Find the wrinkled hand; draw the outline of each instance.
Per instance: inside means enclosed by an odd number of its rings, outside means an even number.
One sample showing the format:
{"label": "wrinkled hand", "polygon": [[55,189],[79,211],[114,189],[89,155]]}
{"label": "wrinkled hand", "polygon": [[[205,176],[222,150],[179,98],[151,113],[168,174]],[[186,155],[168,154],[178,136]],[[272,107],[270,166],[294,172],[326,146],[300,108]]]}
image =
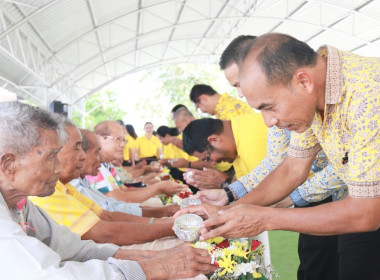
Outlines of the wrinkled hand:
{"label": "wrinkled hand", "polygon": [[159,191],[160,193],[169,194],[169,195],[177,193],[188,190],[188,187],[185,185],[179,184],[172,181],[161,181],[150,186],[152,187],[156,187]]}
{"label": "wrinkled hand", "polygon": [[172,159],[171,162],[171,166],[175,168],[180,168],[189,166],[188,165],[188,161],[183,158],[175,158],[177,159]]}
{"label": "wrinkled hand", "polygon": [[[206,240],[213,237],[222,236],[226,238],[239,238],[249,236],[255,236],[268,229],[265,223],[268,212],[271,208],[252,205],[246,205],[242,204],[225,210],[218,211],[218,213],[202,223],[200,233],[201,233],[200,240]],[[184,211],[186,208],[178,212]]]}
{"label": "wrinkled hand", "polygon": [[198,191],[194,197],[200,199],[202,203],[206,203],[212,205],[223,206],[228,204],[228,199],[226,191],[222,189],[213,189],[209,190],[206,190]]}
{"label": "wrinkled hand", "polygon": [[184,178],[188,184],[189,184],[200,189],[219,189],[221,188],[221,184],[228,178],[228,175],[216,169],[212,168],[203,168],[203,170],[191,169],[186,169],[185,175],[184,173]]}
{"label": "wrinkled hand", "polygon": [[222,209],[222,207],[213,205],[205,204],[200,204],[202,205],[189,206],[183,209],[176,212],[173,218],[176,218],[184,214],[189,213],[195,214],[200,216],[205,220],[212,217],[217,217],[218,215],[218,211]]}
{"label": "wrinkled hand", "polygon": [[211,273],[218,268],[210,264],[211,258],[207,250],[192,248],[190,243],[184,243],[171,249],[160,252],[158,257],[161,261],[162,265],[162,269],[168,278],[164,279],[177,279],[193,277],[197,275],[202,273],[207,274]]}

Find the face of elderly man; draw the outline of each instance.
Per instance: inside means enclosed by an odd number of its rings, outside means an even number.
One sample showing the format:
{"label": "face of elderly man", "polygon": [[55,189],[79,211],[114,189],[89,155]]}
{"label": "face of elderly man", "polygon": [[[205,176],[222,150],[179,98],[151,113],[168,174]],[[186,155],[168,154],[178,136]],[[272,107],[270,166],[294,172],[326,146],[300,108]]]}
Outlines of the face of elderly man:
{"label": "face of elderly man", "polygon": [[101,155],[101,148],[98,140],[95,134],[93,133],[87,133],[86,136],[88,140],[90,143],[90,147],[86,152],[86,158],[83,162],[83,165],[81,169],[81,176],[85,177],[83,176],[89,175],[94,176],[98,175],[99,172],[98,167],[99,169],[103,160],[103,159]]}
{"label": "face of elderly man", "polygon": [[55,186],[59,178],[59,175],[62,170],[62,166],[57,156],[62,146],[59,140],[56,132],[50,130],[38,129],[40,134],[39,146],[34,147],[27,153],[20,155],[16,155],[10,152],[6,153],[2,156],[1,163],[2,172],[7,178],[9,182],[9,191],[15,193],[19,192],[33,196],[48,196],[53,194],[55,190]]}
{"label": "face of elderly man", "polygon": [[122,127],[117,122],[111,122],[107,125],[110,132],[109,135],[104,136],[98,135],[99,142],[101,146],[102,150],[101,151],[104,158],[107,163],[114,162],[123,162],[123,154],[125,143],[124,133]]}
{"label": "face of elderly man", "polygon": [[276,126],[283,129],[284,128],[298,132],[304,132],[312,123],[314,115],[316,111],[316,95],[311,93],[313,87],[310,78],[302,68],[295,73],[289,85],[277,84],[269,85],[267,79],[260,66],[255,59],[254,55],[249,54],[245,60],[240,70],[240,74],[239,79],[242,92],[250,106],[261,111],[265,122],[268,127]]}
{"label": "face of elderly man", "polygon": [[82,141],[82,136],[79,130],[74,126],[68,125],[66,129],[68,135],[68,139],[60,152],[59,151],[58,157],[64,169],[60,175],[60,181],[63,183],[67,183],[72,180],[79,177],[81,168],[82,168],[83,162],[86,156],[82,149],[81,145]]}

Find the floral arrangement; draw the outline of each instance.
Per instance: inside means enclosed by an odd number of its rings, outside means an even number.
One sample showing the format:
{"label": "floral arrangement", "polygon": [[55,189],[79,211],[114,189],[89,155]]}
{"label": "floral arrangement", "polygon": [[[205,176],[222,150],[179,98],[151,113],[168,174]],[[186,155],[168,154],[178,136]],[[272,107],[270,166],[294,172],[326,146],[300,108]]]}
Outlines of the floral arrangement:
{"label": "floral arrangement", "polygon": [[254,240],[249,240],[248,238],[232,239],[227,240],[222,237],[217,237],[202,242],[200,241],[195,242],[192,246],[198,248],[207,249],[212,258],[212,263],[219,268],[211,275],[209,279],[214,280],[221,280],[225,279],[238,280],[271,280],[273,276],[278,278],[278,274],[273,275],[273,268],[270,266],[266,268],[262,265],[262,260],[264,248],[260,241]]}
{"label": "floral arrangement", "polygon": [[192,191],[189,189],[185,192],[181,192],[177,194],[172,195],[160,194],[159,196],[164,206],[165,205],[171,205],[176,204],[180,205],[183,199],[187,198],[192,195],[193,195]]}

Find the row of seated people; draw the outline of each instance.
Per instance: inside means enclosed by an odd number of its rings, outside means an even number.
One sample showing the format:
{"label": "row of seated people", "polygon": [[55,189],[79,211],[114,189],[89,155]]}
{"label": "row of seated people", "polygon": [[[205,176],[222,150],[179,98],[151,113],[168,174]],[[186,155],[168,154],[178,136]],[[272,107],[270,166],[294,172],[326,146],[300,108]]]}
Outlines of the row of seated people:
{"label": "row of seated people", "polygon": [[[116,201],[91,188],[87,175],[96,176],[102,162],[110,162],[115,158],[107,157],[108,142],[118,146],[122,155],[123,143],[117,139],[125,135],[116,133],[122,127],[114,122],[105,122],[100,124],[106,127],[107,134],[96,131],[80,130],[68,119],[19,102],[0,103],[0,134],[3,136],[0,141],[1,158],[0,187],[1,246],[7,253],[7,259],[1,258],[7,264],[7,278],[82,279],[90,276],[101,279],[168,279],[194,276],[200,273],[209,273],[215,269],[210,263],[210,258],[204,250],[192,248],[189,244],[183,244],[173,248],[159,251],[128,249],[117,246],[146,242],[172,235],[173,219],[159,217],[170,217],[177,209],[171,206],[158,208],[142,207],[137,204]],[[156,185],[169,184],[171,189],[169,193],[182,191],[184,186],[171,182],[161,182],[148,185],[145,189],[125,190],[134,200],[147,199],[144,190],[155,189],[151,194],[157,194]],[[103,208],[95,201],[102,201],[104,208],[108,206],[111,212]]]}

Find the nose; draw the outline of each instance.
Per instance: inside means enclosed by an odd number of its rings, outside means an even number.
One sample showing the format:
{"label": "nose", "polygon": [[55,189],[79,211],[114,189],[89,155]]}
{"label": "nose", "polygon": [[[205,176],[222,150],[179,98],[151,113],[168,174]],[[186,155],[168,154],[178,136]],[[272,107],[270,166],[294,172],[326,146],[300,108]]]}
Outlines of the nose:
{"label": "nose", "polygon": [[54,173],[57,174],[61,173],[63,171],[63,167],[61,163],[58,159],[57,157],[54,167]]}
{"label": "nose", "polygon": [[244,96],[241,88],[240,87],[236,87],[237,93],[239,98],[243,98]]}
{"label": "nose", "polygon": [[278,123],[278,119],[272,115],[267,113],[265,113],[262,111],[261,110],[264,119],[265,125],[268,127],[272,127]]}
{"label": "nose", "polygon": [[84,161],[86,158],[87,157],[85,153],[81,147],[80,150],[80,161]]}

